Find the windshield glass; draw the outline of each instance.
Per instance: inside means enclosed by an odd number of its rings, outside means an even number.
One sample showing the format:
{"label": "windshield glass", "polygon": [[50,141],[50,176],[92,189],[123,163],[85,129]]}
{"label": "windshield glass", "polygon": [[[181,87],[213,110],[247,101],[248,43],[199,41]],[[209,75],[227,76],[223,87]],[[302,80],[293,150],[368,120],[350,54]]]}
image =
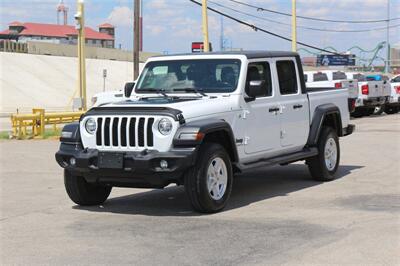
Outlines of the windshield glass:
{"label": "windshield glass", "polygon": [[149,62],[145,67],[139,79],[136,89],[136,93],[147,93],[159,90],[168,93],[177,93],[199,91],[206,93],[221,93],[232,92],[236,89],[239,77],[240,67],[240,60],[234,59],[200,59],[198,60],[182,60],[160,61]]}

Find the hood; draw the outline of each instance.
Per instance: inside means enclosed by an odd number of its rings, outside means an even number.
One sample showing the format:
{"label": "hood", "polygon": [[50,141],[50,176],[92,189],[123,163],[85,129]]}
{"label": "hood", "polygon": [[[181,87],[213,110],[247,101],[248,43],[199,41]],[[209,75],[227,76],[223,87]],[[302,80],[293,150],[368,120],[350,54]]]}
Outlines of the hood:
{"label": "hood", "polygon": [[185,119],[189,119],[201,116],[207,116],[218,113],[232,111],[236,104],[237,97],[230,95],[224,95],[222,96],[194,97],[182,97],[178,98],[172,97],[155,97],[132,99],[124,101],[107,104],[102,106],[102,108],[111,108],[115,107],[122,108],[134,108],[140,110],[141,106],[145,109],[151,107],[163,107],[172,108],[181,111]]}

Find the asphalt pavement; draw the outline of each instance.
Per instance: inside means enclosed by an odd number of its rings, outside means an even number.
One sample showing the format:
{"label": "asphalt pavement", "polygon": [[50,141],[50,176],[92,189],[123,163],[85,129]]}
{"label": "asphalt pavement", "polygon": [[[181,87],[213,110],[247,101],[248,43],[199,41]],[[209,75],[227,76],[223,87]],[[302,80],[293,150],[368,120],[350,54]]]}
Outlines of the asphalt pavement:
{"label": "asphalt pavement", "polygon": [[400,114],[351,120],[357,126],[355,134],[341,139],[341,163],[336,181],[324,183],[311,180],[306,166],[302,163],[263,169],[235,177],[232,197],[226,209],[220,213],[203,216],[192,211],[182,187],[172,186],[162,190],[114,188],[108,201],[103,206],[79,207],[69,200],[64,190],[62,170],[55,162],[54,156],[59,144],[55,140],[0,141],[0,178],[1,182],[0,199],[0,265],[82,265],[86,264],[175,265],[314,265],[318,264],[381,265],[400,265]]}

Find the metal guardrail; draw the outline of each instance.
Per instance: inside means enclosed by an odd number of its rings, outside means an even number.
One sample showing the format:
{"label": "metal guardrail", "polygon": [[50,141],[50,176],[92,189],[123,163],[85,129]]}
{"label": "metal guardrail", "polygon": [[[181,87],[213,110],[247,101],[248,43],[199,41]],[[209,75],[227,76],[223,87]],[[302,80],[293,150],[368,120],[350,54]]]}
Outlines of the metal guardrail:
{"label": "metal guardrail", "polygon": [[85,113],[84,111],[72,112],[60,112],[46,113],[44,109],[33,109],[31,114],[15,114],[11,115],[12,133],[12,137],[19,139],[27,137],[36,137],[38,136],[43,138],[45,135],[46,125],[52,125],[54,130],[57,130],[57,125],[69,123],[76,121],[79,121],[80,116]]}

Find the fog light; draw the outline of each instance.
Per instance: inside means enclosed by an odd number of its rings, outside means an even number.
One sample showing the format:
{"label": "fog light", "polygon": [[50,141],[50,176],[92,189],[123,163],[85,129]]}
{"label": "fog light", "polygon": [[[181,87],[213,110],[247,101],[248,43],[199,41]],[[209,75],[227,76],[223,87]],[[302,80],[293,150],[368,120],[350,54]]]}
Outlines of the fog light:
{"label": "fog light", "polygon": [[160,162],[160,166],[163,170],[164,169],[168,168],[168,162],[165,160],[161,160]]}
{"label": "fog light", "polygon": [[73,167],[76,163],[76,159],[73,157],[71,157],[70,159],[70,163]]}

